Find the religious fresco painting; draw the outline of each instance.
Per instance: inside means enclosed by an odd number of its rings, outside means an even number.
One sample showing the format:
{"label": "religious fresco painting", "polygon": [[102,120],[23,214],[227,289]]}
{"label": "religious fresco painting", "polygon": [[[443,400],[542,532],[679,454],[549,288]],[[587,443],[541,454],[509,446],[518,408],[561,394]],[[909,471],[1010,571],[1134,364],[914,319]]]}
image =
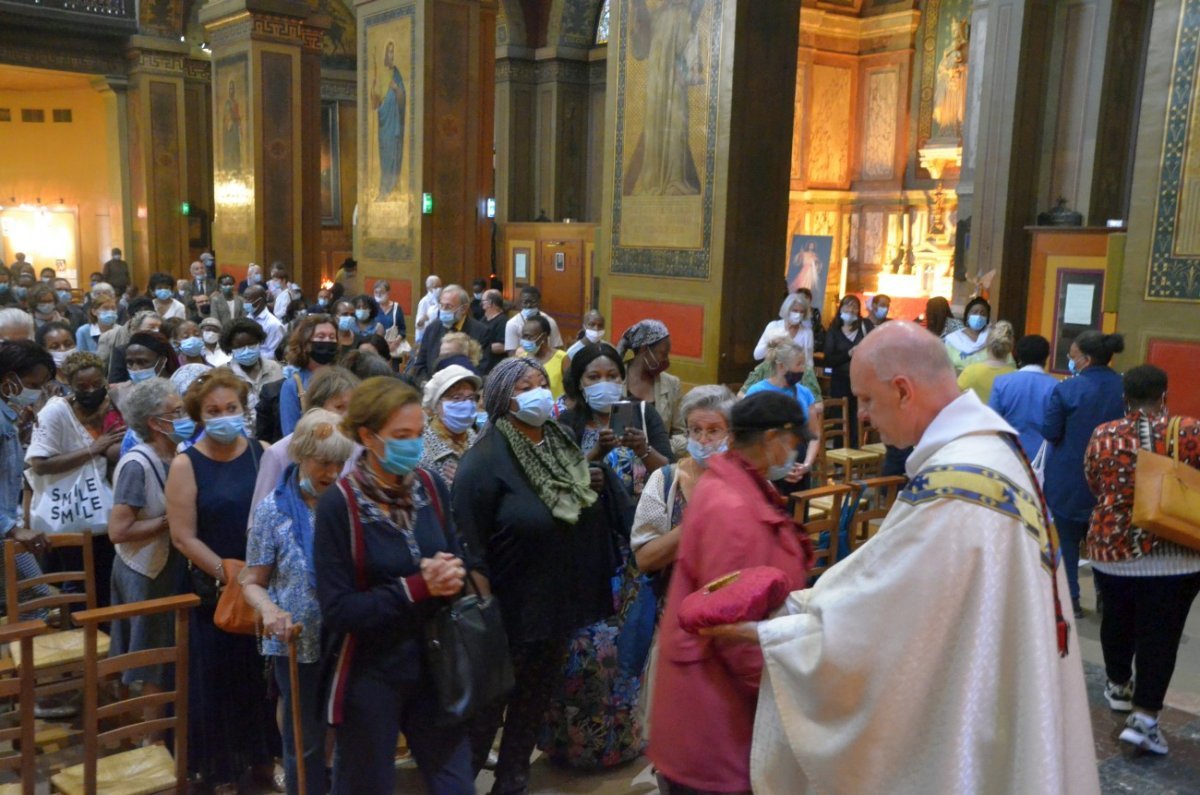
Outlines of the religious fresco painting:
{"label": "religious fresco painting", "polygon": [[326,226],[341,226],[341,185],[339,133],[339,106],[337,101],[327,100],[321,103],[320,181],[320,195],[322,223]]}
{"label": "religious fresco painting", "polygon": [[793,293],[802,288],[810,289],[813,299],[813,307],[823,307],[832,256],[834,238],[830,236],[810,235],[792,235],[786,278],[788,292]]}
{"label": "religious fresco painting", "polygon": [[249,59],[245,52],[218,59],[214,67],[213,122],[216,131],[213,138],[215,171],[214,176],[214,228],[216,235],[213,243],[220,248],[223,260],[230,262],[248,262],[254,259],[254,229],[253,206],[255,179],[251,150],[251,99],[249,95]]}
{"label": "religious fresco painting", "polygon": [[1200,59],[1200,0],[1184,0],[1182,9],[1168,98],[1163,157],[1160,169],[1153,238],[1145,294],[1147,300],[1200,302],[1200,116],[1200,104],[1195,102],[1197,71]]}
{"label": "religious fresco painting", "polygon": [[415,6],[410,5],[379,13],[364,20],[365,35],[360,43],[360,80],[364,83],[360,95],[365,101],[366,124],[361,125],[360,151],[365,152],[365,173],[361,175],[366,200],[360,211],[365,256],[371,259],[409,261],[415,256],[415,229],[419,221],[419,199],[412,158],[417,121],[412,96],[415,90]]}
{"label": "religious fresco painting", "polygon": [[720,51],[726,0],[619,0],[621,20],[615,43],[619,57],[613,239],[613,272],[706,278],[709,271]]}

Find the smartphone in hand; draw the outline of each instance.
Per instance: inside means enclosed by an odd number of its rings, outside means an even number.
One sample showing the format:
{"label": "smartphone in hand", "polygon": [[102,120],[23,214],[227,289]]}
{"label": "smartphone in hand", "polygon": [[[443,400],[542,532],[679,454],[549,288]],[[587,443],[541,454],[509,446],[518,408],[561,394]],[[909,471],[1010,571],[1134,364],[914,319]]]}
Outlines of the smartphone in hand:
{"label": "smartphone in hand", "polygon": [[635,401],[619,401],[613,404],[610,416],[610,427],[615,437],[619,440],[624,436],[626,431],[630,429],[636,429],[641,430],[641,415],[639,409],[639,404]]}

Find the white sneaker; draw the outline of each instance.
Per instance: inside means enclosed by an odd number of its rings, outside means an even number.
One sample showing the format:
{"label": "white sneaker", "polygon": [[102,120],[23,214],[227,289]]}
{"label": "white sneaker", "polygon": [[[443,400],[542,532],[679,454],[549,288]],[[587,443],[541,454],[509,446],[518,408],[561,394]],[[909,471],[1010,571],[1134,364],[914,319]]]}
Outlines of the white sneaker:
{"label": "white sneaker", "polygon": [[1132,680],[1124,685],[1118,685],[1109,680],[1106,684],[1104,695],[1111,709],[1120,712],[1130,712],[1132,709],[1132,700],[1134,688]]}
{"label": "white sneaker", "polygon": [[1132,713],[1127,719],[1124,728],[1119,736],[1120,740],[1134,745],[1143,750],[1159,755],[1165,755],[1168,751],[1168,746],[1165,738],[1159,728],[1158,721],[1140,713]]}

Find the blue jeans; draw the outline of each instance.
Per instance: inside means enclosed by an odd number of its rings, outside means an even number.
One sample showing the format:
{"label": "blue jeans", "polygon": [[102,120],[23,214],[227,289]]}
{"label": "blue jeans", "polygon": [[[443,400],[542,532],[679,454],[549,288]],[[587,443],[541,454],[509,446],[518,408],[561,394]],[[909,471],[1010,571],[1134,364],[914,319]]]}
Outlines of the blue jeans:
{"label": "blue jeans", "polygon": [[1087,521],[1075,521],[1054,517],[1059,537],[1062,554],[1062,564],[1065,568],[1072,602],[1078,602],[1080,595],[1078,569],[1080,544],[1086,536],[1089,524]]}
{"label": "blue jeans", "polygon": [[297,778],[297,757],[292,726],[292,708],[288,657],[275,656],[274,661],[274,673],[283,709],[283,723],[281,730],[285,775],[288,795],[323,795],[327,790],[326,771],[324,756],[326,727],[322,717],[318,701],[320,663],[299,663],[298,669],[301,723],[303,738],[303,762],[306,774],[306,793],[299,793]]}

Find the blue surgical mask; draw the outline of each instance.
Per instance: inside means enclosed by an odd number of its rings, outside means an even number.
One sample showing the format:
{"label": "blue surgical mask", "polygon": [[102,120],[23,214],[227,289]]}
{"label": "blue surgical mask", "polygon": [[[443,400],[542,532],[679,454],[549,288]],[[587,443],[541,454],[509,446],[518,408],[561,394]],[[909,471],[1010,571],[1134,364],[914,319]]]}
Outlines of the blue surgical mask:
{"label": "blue surgical mask", "polygon": [[452,326],[456,320],[456,312],[453,310],[447,310],[443,309],[439,311],[439,320],[443,326]]}
{"label": "blue surgical mask", "polygon": [[444,401],[441,405],[441,420],[452,433],[462,433],[468,430],[475,423],[477,411],[476,404],[473,400],[462,400],[458,401]]}
{"label": "blue surgical mask", "polygon": [[168,288],[157,288],[154,293],[156,298],[161,301],[166,301],[172,299],[174,293]]}
{"label": "blue surgical mask", "polygon": [[551,416],[554,400],[552,393],[548,388],[540,387],[515,396],[513,396],[519,408],[512,414],[515,418],[528,425],[540,428]]}
{"label": "blue surgical mask", "polygon": [[488,420],[488,416],[487,412],[481,411],[475,415],[475,421],[476,429],[479,430],[483,429],[487,424]]}
{"label": "blue surgical mask", "polygon": [[844,325],[849,325],[853,323],[859,319],[857,315],[847,312],[843,312],[839,314]]}
{"label": "blue surgical mask", "polygon": [[188,337],[179,342],[179,348],[180,352],[189,357],[195,357],[199,356],[203,353],[204,343],[203,339],[199,337]]}
{"label": "blue surgical mask", "polygon": [[155,377],[158,373],[156,366],[139,370],[133,369],[127,369],[130,382],[135,383],[140,383]]}
{"label": "blue surgical mask", "polygon": [[320,493],[313,484],[311,478],[304,476],[299,479],[299,487],[304,493],[312,497],[319,497]]}
{"label": "blue surgical mask", "polygon": [[18,408],[23,408],[31,406],[37,403],[41,398],[43,393],[39,390],[26,387],[20,383],[21,390],[16,394],[5,398],[9,403]]}
{"label": "blue surgical mask", "polygon": [[28,292],[28,288],[19,285],[12,288],[12,293],[15,298],[22,301],[26,299]]}
{"label": "blue surgical mask", "polygon": [[244,367],[253,366],[259,362],[261,354],[259,346],[254,345],[235,349],[233,352],[233,359],[240,365]]}
{"label": "blue surgical mask", "polygon": [[244,433],[245,423],[244,416],[239,414],[211,419],[205,421],[205,434],[219,444],[229,444],[233,442]]}
{"label": "blue surgical mask", "polygon": [[321,307],[327,307],[328,303],[328,298],[318,298],[318,305]]}
{"label": "blue surgical mask", "polygon": [[228,298],[233,295],[234,285],[230,284],[223,284],[219,286],[223,295]]}
{"label": "blue surgical mask", "polygon": [[521,339],[520,344],[521,348],[528,354],[532,354],[537,351],[539,346],[537,342],[531,340]]}
{"label": "blue surgical mask", "polygon": [[384,444],[384,456],[379,459],[381,467],[387,472],[394,475],[403,476],[409,474],[417,467],[424,453],[424,441],[422,437],[407,439],[384,439],[376,435]]}
{"label": "blue surgical mask", "polygon": [[522,308],[521,312],[522,316],[526,319],[531,319],[539,314],[539,309],[535,307]]}
{"label": "blue surgical mask", "polygon": [[798,450],[792,449],[789,453],[786,463],[779,465],[770,466],[767,475],[767,479],[771,481],[776,481],[781,480],[789,474],[798,457]]}
{"label": "blue surgical mask", "polygon": [[889,311],[889,307],[880,307],[876,308],[874,314],[877,319],[883,321],[887,316]]}
{"label": "blue surgical mask", "polygon": [[728,450],[727,440],[723,439],[718,443],[703,444],[697,440],[689,438],[687,442],[687,450],[690,456],[703,467],[712,456],[722,454]]}
{"label": "blue surgical mask", "polygon": [[338,328],[342,331],[350,331],[354,330],[356,322],[355,317],[351,315],[343,315],[338,318]]}
{"label": "blue surgical mask", "polygon": [[65,304],[70,303],[72,298],[72,293],[67,290],[60,290],[55,292],[58,298],[60,303]]}
{"label": "blue surgical mask", "polygon": [[968,317],[967,321],[970,328],[977,331],[982,330],[987,324],[987,318],[986,316],[974,314]]}
{"label": "blue surgical mask", "polygon": [[355,316],[359,322],[364,322],[370,319],[371,313],[369,309],[364,308],[360,308],[355,310]]}
{"label": "blue surgical mask", "polygon": [[1077,373],[1077,366],[1075,360],[1069,357],[1068,362],[1068,368],[1069,372],[1073,375]]}
{"label": "blue surgical mask", "polygon": [[118,319],[118,312],[114,310],[105,310],[97,313],[97,319],[100,324],[110,326],[115,325]]}
{"label": "blue surgical mask", "polygon": [[602,381],[584,388],[583,392],[586,403],[594,411],[604,414],[609,412],[613,404],[622,399],[624,390],[622,383],[611,381]]}
{"label": "blue surgical mask", "polygon": [[182,417],[171,420],[172,429],[168,434],[172,440],[178,444],[192,439],[196,431],[196,422],[186,415]]}

